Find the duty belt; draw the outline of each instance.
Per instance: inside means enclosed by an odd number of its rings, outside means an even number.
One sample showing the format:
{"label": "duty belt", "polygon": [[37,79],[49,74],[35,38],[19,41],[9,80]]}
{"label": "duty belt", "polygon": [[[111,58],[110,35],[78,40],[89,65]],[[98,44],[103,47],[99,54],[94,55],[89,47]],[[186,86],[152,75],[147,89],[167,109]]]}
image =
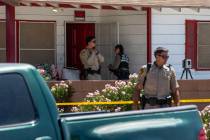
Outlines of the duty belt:
{"label": "duty belt", "polygon": [[171,106],[172,99],[171,96],[168,96],[163,99],[159,99],[156,97],[151,97],[147,98],[143,95],[141,98],[141,105],[143,110],[146,104],[148,104],[152,106],[158,105],[162,105],[169,104],[167,105]]}
{"label": "duty belt", "polygon": [[100,74],[100,69],[98,70],[93,70],[90,68],[84,70],[88,73],[86,74],[93,74],[91,75],[96,74]]}

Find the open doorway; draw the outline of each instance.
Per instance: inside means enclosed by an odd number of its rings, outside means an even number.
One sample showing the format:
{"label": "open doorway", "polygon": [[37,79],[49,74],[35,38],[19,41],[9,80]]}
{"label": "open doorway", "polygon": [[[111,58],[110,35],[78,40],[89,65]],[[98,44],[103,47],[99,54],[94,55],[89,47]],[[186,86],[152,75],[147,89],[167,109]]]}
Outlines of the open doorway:
{"label": "open doorway", "polygon": [[114,58],[114,53],[113,49],[115,45],[119,42],[119,37],[118,24],[116,23],[95,23],[97,24],[91,23],[66,23],[66,67],[68,68],[72,68],[80,70],[83,68],[82,64],[79,57],[80,51],[86,47],[86,37],[89,36],[95,36],[96,38],[96,47],[104,57],[105,61],[102,65],[102,79],[105,80],[115,79],[108,69],[108,64],[112,63]]}
{"label": "open doorway", "polygon": [[95,24],[93,23],[66,23],[66,67],[71,68],[73,68],[81,70],[82,68],[82,66],[79,55],[81,50],[85,48],[86,46],[86,37],[89,36],[95,36]]}

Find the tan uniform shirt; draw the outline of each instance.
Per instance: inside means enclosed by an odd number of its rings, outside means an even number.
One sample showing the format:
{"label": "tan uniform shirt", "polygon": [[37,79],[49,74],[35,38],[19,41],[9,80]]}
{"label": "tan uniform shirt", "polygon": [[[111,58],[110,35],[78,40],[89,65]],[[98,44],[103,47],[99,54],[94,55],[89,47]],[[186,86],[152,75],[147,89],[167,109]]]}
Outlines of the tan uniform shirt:
{"label": "tan uniform shirt", "polygon": [[158,99],[164,98],[172,93],[172,92],[175,93],[177,88],[179,87],[176,77],[175,71],[171,66],[170,68],[165,65],[163,67],[159,68],[156,64],[152,64],[152,65],[148,73],[147,72],[147,65],[144,65],[140,70],[138,79],[140,84],[144,85],[143,84],[145,76],[147,75],[147,76],[144,88],[144,93],[146,97],[155,97],[160,98]]}
{"label": "tan uniform shirt", "polygon": [[104,58],[99,52],[97,55],[97,51],[92,49],[86,49],[88,48],[84,49],[80,52],[80,57],[81,61],[84,66],[85,69],[90,68],[92,69],[90,70],[98,70],[100,66],[101,63],[104,62]]}

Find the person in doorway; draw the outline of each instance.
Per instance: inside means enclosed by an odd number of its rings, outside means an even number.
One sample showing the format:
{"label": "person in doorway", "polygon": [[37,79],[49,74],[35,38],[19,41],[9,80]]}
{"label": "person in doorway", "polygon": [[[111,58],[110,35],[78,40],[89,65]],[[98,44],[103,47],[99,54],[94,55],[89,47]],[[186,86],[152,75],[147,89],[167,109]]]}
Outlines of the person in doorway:
{"label": "person in doorway", "polygon": [[114,63],[109,65],[108,67],[110,71],[114,73],[114,75],[116,75],[119,81],[120,80],[125,80],[129,79],[129,59],[127,55],[125,54],[124,53],[124,49],[122,45],[120,44],[119,44],[115,46],[115,58]]}
{"label": "person in doorway", "polygon": [[99,52],[96,48],[96,40],[94,36],[88,36],[86,39],[86,45],[87,45],[85,49],[83,49],[80,53],[80,59],[84,67],[84,75],[86,80],[101,80],[101,68],[100,64],[104,62],[104,58]]}
{"label": "person in doorway", "polygon": [[[140,99],[140,104],[142,109],[148,109],[157,108],[168,107],[172,105],[172,98],[175,106],[179,106],[180,102],[178,101],[180,100],[179,89],[178,91],[179,86],[176,77],[175,71],[171,65],[166,65],[166,63],[169,57],[168,55],[168,51],[167,49],[162,47],[158,47],[155,51],[154,54],[156,61],[152,64],[148,64],[143,66],[140,70],[138,78],[138,82],[136,86],[136,91],[133,96],[133,102],[134,100],[133,109],[138,109],[138,102]],[[140,97],[140,94],[141,90],[143,93],[142,92]]]}

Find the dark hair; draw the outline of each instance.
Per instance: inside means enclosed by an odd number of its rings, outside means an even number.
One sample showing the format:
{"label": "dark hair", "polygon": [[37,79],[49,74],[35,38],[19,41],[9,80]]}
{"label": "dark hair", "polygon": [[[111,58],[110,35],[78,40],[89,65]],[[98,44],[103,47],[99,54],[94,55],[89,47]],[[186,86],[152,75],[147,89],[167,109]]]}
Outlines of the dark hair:
{"label": "dark hair", "polygon": [[119,48],[120,52],[120,56],[122,54],[124,54],[124,49],[122,45],[121,44],[117,44],[115,47],[115,50]]}
{"label": "dark hair", "polygon": [[88,45],[88,43],[92,41],[94,38],[95,40],[95,36],[87,36],[86,39],[86,45]]}
{"label": "dark hair", "polygon": [[154,51],[154,55],[156,58],[157,55],[162,53],[163,52],[168,52],[168,49],[167,49],[163,47],[159,47],[155,49],[157,50]]}

